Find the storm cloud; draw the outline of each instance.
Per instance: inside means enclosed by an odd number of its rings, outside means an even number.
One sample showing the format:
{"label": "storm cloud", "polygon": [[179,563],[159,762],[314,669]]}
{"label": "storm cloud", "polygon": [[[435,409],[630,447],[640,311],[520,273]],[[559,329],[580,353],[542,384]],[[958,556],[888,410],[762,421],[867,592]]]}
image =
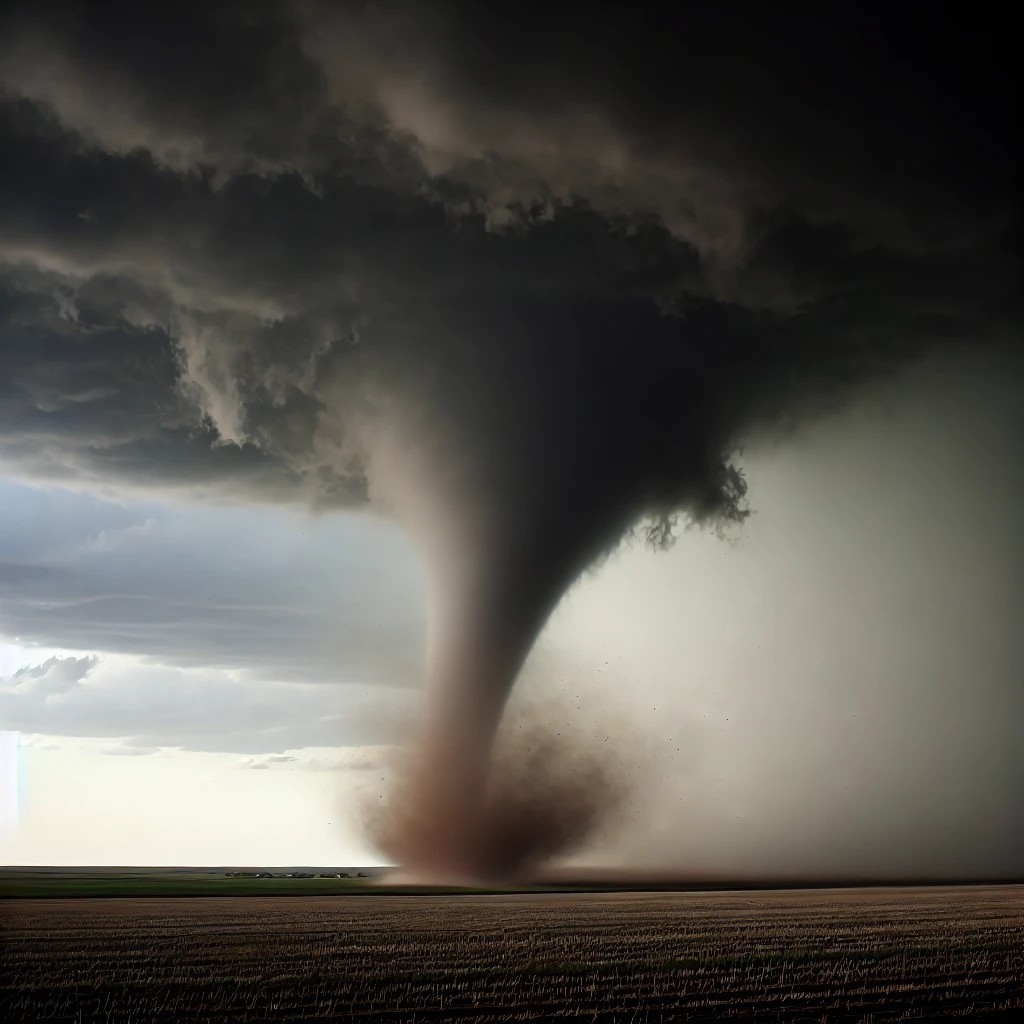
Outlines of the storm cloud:
{"label": "storm cloud", "polygon": [[[171,667],[221,669],[272,682],[374,684],[409,688],[419,681],[425,616],[422,581],[397,530],[369,520],[353,531],[327,519],[312,519],[284,509],[121,503],[58,489],[49,491],[0,482],[5,527],[0,535],[0,628],[25,646],[130,655]],[[68,672],[72,663],[64,660],[60,673]]]}
{"label": "storm cloud", "polygon": [[[144,11],[62,5],[41,20],[17,8],[7,17],[0,57],[0,127],[7,155],[0,180],[0,311],[5,339],[0,421],[5,462],[36,478],[286,500],[305,490],[324,503],[356,504],[368,498],[364,452],[339,421],[336,394],[368,350],[415,354],[414,371],[451,378],[460,345],[550,349],[571,322],[580,338],[602,333],[630,353],[636,374],[656,373],[678,395],[678,373],[695,374],[720,418],[706,458],[757,410],[769,415],[838,391],[840,381],[890,354],[950,338],[1006,337],[1016,322],[1016,215],[1008,98],[997,59],[978,66],[980,38],[961,26],[952,58],[919,44],[901,53],[879,50],[860,23],[844,26],[842,48],[832,22],[772,15],[770,38],[794,37],[801,58],[782,62],[756,47],[762,18],[695,17],[683,37],[625,18],[554,17],[540,34],[504,13],[407,5],[263,5],[160,5]],[[870,42],[873,73],[863,77],[854,65]],[[893,23],[894,52],[913,26]]]}

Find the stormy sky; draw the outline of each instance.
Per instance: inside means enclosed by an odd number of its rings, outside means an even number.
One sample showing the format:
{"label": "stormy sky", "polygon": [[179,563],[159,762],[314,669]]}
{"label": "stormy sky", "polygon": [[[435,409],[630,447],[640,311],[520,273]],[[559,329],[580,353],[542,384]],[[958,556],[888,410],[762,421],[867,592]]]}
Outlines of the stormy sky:
{"label": "stormy sky", "polygon": [[[1002,27],[979,10],[881,23],[857,13],[743,14],[716,8],[667,22],[637,8],[562,8],[540,22],[504,5],[238,3],[14,6],[0,23],[0,631],[8,652],[0,688],[0,728],[147,755],[181,749],[282,769],[293,752],[391,743],[421,681],[431,602],[429,579],[453,544],[497,537],[506,557],[550,565],[503,599],[527,648],[563,589],[632,524],[679,537],[669,555],[638,539],[572,591],[541,645],[557,648],[576,679],[600,662],[618,624],[633,638],[627,675],[640,692],[667,694],[681,724],[694,691],[670,667],[681,660],[714,675],[744,638],[782,637],[771,654],[745,660],[736,709],[795,694],[807,713],[779,716],[771,728],[804,751],[807,738],[846,700],[872,721],[873,744],[853,730],[831,777],[863,774],[846,812],[810,786],[799,765],[770,773],[776,748],[751,726],[743,769],[774,780],[766,811],[730,849],[760,844],[787,855],[780,820],[795,834],[821,820],[820,800],[838,821],[922,806],[930,783],[961,781],[951,810],[920,812],[985,836],[984,850],[957,862],[1002,870],[1022,856],[1021,836],[978,824],[1018,806],[1021,615],[1017,101]],[[659,828],[700,847],[685,824],[721,812],[713,789]],[[736,547],[684,529],[687,516],[740,520]],[[963,733],[957,772],[944,735],[969,706],[982,715]],[[876,779],[882,741],[905,751]],[[859,651],[875,676],[835,667]],[[795,580],[818,580],[812,616]],[[762,587],[760,607],[737,611],[738,596]],[[778,793],[811,810],[781,816]]]}

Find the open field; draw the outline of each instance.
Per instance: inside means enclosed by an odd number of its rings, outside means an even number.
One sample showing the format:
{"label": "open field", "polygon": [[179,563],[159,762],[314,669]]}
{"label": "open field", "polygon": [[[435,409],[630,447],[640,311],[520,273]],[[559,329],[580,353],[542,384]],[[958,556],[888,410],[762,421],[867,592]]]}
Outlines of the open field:
{"label": "open field", "polygon": [[405,879],[402,873],[379,867],[336,869],[327,868],[93,867],[0,867],[0,900],[25,899],[217,897],[289,896],[407,896],[465,894],[648,892],[730,892],[768,890],[814,890],[831,889],[948,887],[966,884],[1011,887],[1023,884],[1019,879],[980,879],[970,883],[940,879],[922,880],[781,876],[741,877],[724,875],[716,877],[704,872],[693,875],[640,872],[609,868],[547,869],[528,878],[491,886],[442,884],[425,885]]}
{"label": "open field", "polygon": [[583,1013],[589,1021],[656,1021],[746,1017],[763,1021],[888,1021],[948,1014],[991,1013],[992,1019],[1024,1018],[1024,890],[1016,886],[949,889],[645,894],[556,894],[337,898],[9,901],[0,906],[0,1018],[86,1021],[385,1020],[443,1021],[530,1020]]}
{"label": "open field", "polygon": [[[374,868],[349,869],[350,877],[323,877],[324,868],[300,869],[270,868],[244,869],[120,867],[116,868],[0,867],[0,900],[23,899],[218,897],[408,895],[561,891],[624,889],[630,887],[631,881],[601,879],[566,885],[563,880],[541,880],[535,885],[481,889],[447,885],[381,884],[386,873]],[[677,888],[677,879],[655,886]],[[366,877],[355,877],[358,871]]]}

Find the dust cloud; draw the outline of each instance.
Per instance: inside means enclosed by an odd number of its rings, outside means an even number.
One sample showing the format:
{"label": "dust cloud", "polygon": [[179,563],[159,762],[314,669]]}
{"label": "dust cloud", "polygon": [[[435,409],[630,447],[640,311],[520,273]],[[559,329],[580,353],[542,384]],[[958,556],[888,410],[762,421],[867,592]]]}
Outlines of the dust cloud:
{"label": "dust cloud", "polygon": [[540,692],[528,682],[510,704],[498,730],[483,779],[463,780],[458,774],[465,764],[460,756],[444,763],[449,783],[423,799],[424,789],[438,778],[439,750],[429,747],[421,734],[395,750],[382,778],[383,789],[363,793],[363,823],[373,844],[403,871],[388,880],[437,884],[497,884],[529,881],[550,862],[560,862],[618,834],[631,817],[651,753],[650,744],[638,743],[639,733],[630,719],[602,704],[594,695],[570,697],[566,692]]}

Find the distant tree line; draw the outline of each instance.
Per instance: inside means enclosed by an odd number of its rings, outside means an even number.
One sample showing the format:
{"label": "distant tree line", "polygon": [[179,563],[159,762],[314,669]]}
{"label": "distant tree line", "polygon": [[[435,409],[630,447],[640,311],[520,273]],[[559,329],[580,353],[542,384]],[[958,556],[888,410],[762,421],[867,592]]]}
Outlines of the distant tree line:
{"label": "distant tree line", "polygon": [[294,878],[307,879],[311,878],[332,879],[365,878],[369,876],[360,871],[353,875],[347,872],[299,873],[280,873],[276,874],[268,872],[231,871],[225,873],[224,877],[243,878]]}

